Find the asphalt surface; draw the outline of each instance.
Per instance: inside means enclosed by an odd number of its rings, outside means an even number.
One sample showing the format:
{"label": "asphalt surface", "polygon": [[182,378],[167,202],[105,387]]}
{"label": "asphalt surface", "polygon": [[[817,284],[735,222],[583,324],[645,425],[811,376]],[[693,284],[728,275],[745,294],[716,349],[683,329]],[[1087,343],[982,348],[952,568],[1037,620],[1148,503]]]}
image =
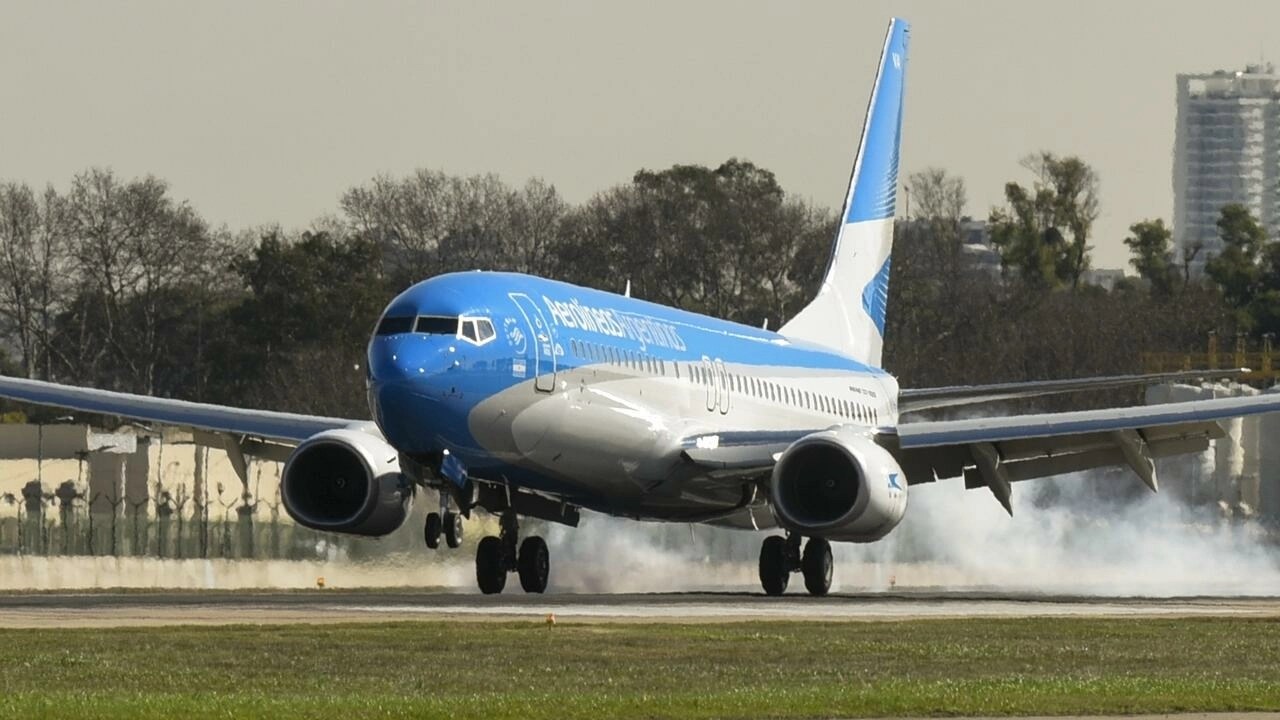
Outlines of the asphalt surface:
{"label": "asphalt surface", "polygon": [[195,624],[215,625],[242,624],[374,622],[397,620],[527,620],[545,622],[549,614],[558,621],[625,622],[713,622],[767,620],[873,621],[965,617],[1187,617],[1220,616],[1280,617],[1280,598],[1189,597],[1185,598],[1113,598],[997,593],[865,593],[812,598],[799,593],[776,598],[747,593],[635,594],[625,595],[527,595],[516,591],[493,596],[440,591],[331,590],[296,592],[121,592],[0,594],[0,627],[96,627]]}

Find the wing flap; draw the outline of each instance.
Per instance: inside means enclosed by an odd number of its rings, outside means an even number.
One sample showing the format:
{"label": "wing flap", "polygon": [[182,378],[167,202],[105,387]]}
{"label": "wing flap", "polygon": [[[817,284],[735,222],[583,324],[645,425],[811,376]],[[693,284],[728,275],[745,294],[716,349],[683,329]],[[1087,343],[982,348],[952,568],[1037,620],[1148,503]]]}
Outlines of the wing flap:
{"label": "wing flap", "polygon": [[978,385],[904,389],[899,392],[899,408],[902,414],[940,408],[963,406],[1078,392],[1110,389],[1132,386],[1232,378],[1247,371],[1243,368],[1219,370],[1208,370],[1095,377],[1087,378]]}
{"label": "wing flap", "polygon": [[[899,443],[903,449],[978,443],[994,443],[1057,436],[1079,436],[1123,430],[1135,430],[1176,435],[1192,431],[1192,425],[1205,430],[1205,424],[1231,418],[1280,411],[1280,395],[1262,395],[1250,397],[1233,397],[1154,405],[1059,413],[1023,415],[950,421],[911,423],[898,426]],[[1156,430],[1167,425],[1166,431]]]}

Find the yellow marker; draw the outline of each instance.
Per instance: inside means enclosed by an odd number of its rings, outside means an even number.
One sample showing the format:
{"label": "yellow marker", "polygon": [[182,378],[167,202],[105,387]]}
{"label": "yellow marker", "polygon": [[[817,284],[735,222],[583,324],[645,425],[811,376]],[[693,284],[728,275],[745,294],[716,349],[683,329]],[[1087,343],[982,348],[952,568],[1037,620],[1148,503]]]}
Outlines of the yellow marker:
{"label": "yellow marker", "polygon": [[316,584],[318,588],[325,588],[325,579],[322,575],[316,578]]}
{"label": "yellow marker", "polygon": [[554,613],[549,613],[546,617],[546,623],[548,627],[556,625],[556,619]]}

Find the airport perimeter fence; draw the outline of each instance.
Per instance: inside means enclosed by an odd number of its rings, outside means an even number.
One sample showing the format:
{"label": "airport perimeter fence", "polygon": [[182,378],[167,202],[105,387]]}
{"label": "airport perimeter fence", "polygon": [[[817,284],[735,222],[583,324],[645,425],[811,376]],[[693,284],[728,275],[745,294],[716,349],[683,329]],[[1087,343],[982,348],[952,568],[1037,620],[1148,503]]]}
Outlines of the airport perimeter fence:
{"label": "airport perimeter fence", "polygon": [[278,499],[269,502],[238,497],[228,502],[219,498],[206,501],[183,497],[175,498],[165,491],[162,495],[133,501],[96,494],[87,497],[60,489],[52,493],[7,493],[0,497],[0,554],[18,554],[40,556],[134,556],[181,559],[197,558],[323,560],[359,553],[359,539],[312,531],[289,520]]}

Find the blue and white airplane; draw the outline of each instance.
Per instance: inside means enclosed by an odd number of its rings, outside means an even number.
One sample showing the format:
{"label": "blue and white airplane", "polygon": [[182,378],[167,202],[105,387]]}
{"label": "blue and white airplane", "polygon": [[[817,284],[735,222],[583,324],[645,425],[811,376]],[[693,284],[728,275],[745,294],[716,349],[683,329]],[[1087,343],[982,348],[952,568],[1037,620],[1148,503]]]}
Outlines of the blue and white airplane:
{"label": "blue and white airplane", "polygon": [[897,18],[890,22],[839,227],[822,285],[812,302],[775,333],[606,292],[520,274],[471,272],[432,277],[402,292],[385,310],[368,345],[367,386],[372,422],[200,404],[0,377],[0,397],[193,428],[223,444],[241,474],[248,456],[283,460],[282,497],[292,518],[313,529],[371,536],[387,535],[403,523],[419,487],[438,490],[441,510],[427,516],[426,545],[458,547],[463,518],[478,508],[499,516],[501,532],[480,540],[476,557],[477,584],[484,593],[501,592],[511,571],[529,593],[546,590],[550,565],[546,542],[534,535],[519,541],[520,516],[577,525],[580,508],[641,520],[706,523],[745,529],[781,529],[763,540],[758,570],[767,593],[781,594],[796,571],[811,594],[828,593],[832,577],[831,541],[874,542],[892,531],[905,515],[909,486],[962,476],[968,487],[987,487],[1008,511],[1013,482],[1110,465],[1128,466],[1154,491],[1156,458],[1203,450],[1223,432],[1217,420],[1280,410],[1278,395],[1091,411],[899,424],[899,414],[923,408],[1175,378],[1144,376],[903,391],[881,365],[896,193],[909,26]]}

